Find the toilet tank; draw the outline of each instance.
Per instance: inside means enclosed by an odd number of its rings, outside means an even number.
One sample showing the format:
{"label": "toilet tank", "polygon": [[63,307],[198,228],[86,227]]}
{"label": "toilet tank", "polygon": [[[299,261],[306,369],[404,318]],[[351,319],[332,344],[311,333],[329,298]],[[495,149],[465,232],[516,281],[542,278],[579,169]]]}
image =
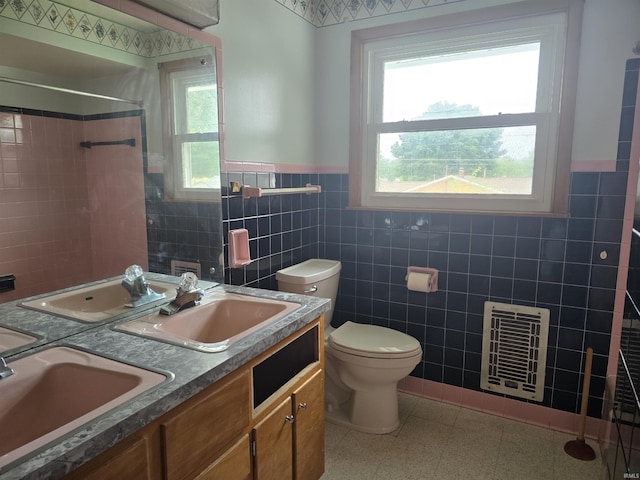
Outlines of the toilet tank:
{"label": "toilet tank", "polygon": [[279,291],[295,293],[308,295],[331,299],[331,307],[329,311],[325,313],[325,326],[330,325],[336,300],[341,266],[340,261],[321,259],[311,259],[275,272]]}

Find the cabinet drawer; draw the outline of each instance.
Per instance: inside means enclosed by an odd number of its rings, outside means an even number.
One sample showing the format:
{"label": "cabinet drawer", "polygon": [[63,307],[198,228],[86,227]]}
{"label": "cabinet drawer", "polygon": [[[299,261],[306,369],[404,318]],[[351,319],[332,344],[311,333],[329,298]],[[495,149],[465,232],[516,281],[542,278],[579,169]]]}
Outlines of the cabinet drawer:
{"label": "cabinet drawer", "polygon": [[228,450],[212,465],[205,471],[196,477],[196,480],[248,480],[252,477],[251,466],[250,444],[249,435],[247,434],[232,447]]}
{"label": "cabinet drawer", "polygon": [[170,419],[162,423],[161,430],[165,453],[165,471],[167,480],[176,480],[193,477],[197,472],[201,472],[209,465],[245,431],[249,424],[250,399],[250,388],[249,373],[245,373],[229,381],[222,380],[219,387],[213,386],[203,397],[196,397]]}

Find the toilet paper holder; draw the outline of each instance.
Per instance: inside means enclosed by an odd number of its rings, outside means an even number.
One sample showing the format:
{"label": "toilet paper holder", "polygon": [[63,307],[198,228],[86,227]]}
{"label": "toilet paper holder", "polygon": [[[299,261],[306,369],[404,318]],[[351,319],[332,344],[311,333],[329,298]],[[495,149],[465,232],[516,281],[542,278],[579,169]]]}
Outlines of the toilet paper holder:
{"label": "toilet paper holder", "polygon": [[[438,270],[434,268],[410,266],[407,269],[407,274],[405,278],[408,289],[416,291],[431,292],[436,292],[438,288],[437,284],[438,278]],[[424,284],[416,288],[416,282],[412,281],[412,277],[420,277],[420,280],[424,280]]]}

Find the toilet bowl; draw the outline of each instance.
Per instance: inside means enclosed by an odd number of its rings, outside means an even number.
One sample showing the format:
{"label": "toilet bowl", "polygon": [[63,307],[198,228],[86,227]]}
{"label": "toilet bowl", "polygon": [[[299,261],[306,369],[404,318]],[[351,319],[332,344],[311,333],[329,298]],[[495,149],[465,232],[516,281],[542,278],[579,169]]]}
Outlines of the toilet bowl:
{"label": "toilet bowl", "polygon": [[325,315],[325,395],[326,419],[331,422],[344,425],[363,432],[380,434],[392,432],[399,426],[397,387],[397,382],[408,375],[422,359],[422,350],[419,342],[414,338],[401,332],[384,327],[360,324],[348,321],[337,329],[330,325],[336,299],[341,263],[333,260],[311,259],[276,272],[279,290],[328,298],[332,300],[331,309]]}

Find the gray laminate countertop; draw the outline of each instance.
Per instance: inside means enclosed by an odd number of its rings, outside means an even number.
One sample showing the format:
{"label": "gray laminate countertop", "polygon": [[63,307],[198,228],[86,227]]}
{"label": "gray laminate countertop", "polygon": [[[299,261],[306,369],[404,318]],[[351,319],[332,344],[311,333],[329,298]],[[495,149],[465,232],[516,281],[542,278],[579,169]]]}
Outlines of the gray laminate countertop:
{"label": "gray laminate countertop", "polygon": [[[138,314],[90,327],[73,320],[53,316],[19,307],[15,303],[0,305],[0,324],[35,333],[41,336],[34,348],[14,353],[6,358],[9,364],[14,360],[52,346],[68,346],[81,348],[103,356],[167,374],[168,380],[49,444],[43,449],[0,468],[0,480],[35,479],[57,479],[99,454],[244,364],[311,322],[330,309],[330,300],[281,292],[225,285],[217,285],[211,291],[223,290],[227,292],[299,303],[300,308],[231,345],[228,350],[216,353],[206,353],[113,330],[114,326],[129,320]],[[5,435],[11,432],[0,432]]]}

